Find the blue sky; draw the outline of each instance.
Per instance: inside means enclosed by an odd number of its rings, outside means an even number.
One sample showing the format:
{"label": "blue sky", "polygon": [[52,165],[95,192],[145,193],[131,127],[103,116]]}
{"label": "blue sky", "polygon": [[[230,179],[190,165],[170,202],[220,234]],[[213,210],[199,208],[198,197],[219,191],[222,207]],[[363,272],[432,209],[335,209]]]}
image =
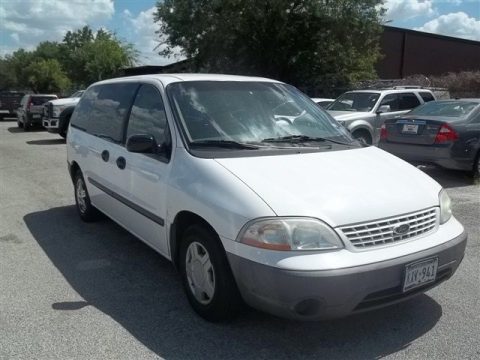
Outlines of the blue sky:
{"label": "blue sky", "polygon": [[[166,59],[159,56],[154,49],[158,45],[156,31],[159,27],[152,21],[156,0],[0,0],[0,55],[8,54],[20,48],[33,49],[41,40],[60,41],[66,31],[76,29],[88,24],[95,29],[103,27],[115,32],[120,38],[134,44],[140,53],[139,64],[164,64],[175,61],[175,58]],[[471,39],[480,41],[480,0],[385,0],[384,6],[387,10],[385,16],[388,25]]]}

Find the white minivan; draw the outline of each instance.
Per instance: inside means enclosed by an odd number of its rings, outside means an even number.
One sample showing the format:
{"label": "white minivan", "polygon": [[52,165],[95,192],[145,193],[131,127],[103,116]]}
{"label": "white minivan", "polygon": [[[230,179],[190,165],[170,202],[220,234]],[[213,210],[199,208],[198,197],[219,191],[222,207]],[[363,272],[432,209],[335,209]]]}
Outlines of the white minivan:
{"label": "white minivan", "polygon": [[281,82],[262,78],[203,74],[161,74],[119,78],[95,83],[87,89],[72,115],[67,141],[69,171],[73,182],[77,208],[82,220],[92,221],[104,213],[174,263],[180,273],[189,302],[198,314],[211,322],[230,318],[244,302],[267,312],[289,318],[311,320],[344,316],[396,303],[428,290],[452,276],[463,259],[467,236],[461,224],[452,216],[450,198],[438,183],[413,166],[379,149],[360,144],[328,114],[297,89]]}

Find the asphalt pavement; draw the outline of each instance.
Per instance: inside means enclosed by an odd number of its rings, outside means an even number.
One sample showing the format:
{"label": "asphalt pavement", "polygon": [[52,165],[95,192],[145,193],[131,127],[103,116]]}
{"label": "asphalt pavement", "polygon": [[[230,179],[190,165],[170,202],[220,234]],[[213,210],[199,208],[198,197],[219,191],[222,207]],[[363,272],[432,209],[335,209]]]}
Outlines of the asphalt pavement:
{"label": "asphalt pavement", "polygon": [[453,200],[454,215],[462,222],[469,234],[466,255],[457,273],[446,283],[410,301],[376,311],[328,322],[299,322],[284,320],[249,309],[245,310],[237,320],[227,324],[211,324],[196,316],[187,303],[177,274],[169,262],[113,222],[107,219],[91,224],[82,223],[75,210],[72,185],[67,172],[65,141],[58,136],[41,130],[25,132],[17,128],[15,121],[2,121],[0,125],[0,359],[339,359],[480,359],[480,187],[465,173],[428,168],[423,169],[445,187]]}

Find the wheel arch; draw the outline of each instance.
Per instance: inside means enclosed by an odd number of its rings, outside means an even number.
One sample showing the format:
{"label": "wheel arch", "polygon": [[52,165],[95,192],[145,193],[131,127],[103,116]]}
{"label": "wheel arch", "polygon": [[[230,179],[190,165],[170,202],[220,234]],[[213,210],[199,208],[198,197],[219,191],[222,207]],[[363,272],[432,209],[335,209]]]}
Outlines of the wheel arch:
{"label": "wheel arch", "polygon": [[195,224],[201,225],[205,227],[213,233],[216,237],[222,248],[224,249],[219,236],[217,232],[209,222],[202,217],[195,213],[187,210],[182,210],[176,214],[174,220],[171,225],[169,231],[169,244],[171,261],[178,270],[178,259],[180,244],[183,235],[188,226]]}

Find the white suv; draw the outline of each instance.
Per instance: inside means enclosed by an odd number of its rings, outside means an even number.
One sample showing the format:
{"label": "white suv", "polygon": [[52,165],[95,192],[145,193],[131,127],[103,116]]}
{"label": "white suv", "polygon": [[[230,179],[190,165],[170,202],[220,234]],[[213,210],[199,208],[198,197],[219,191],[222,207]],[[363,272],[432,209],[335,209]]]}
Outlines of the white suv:
{"label": "white suv", "polygon": [[380,130],[385,120],[393,118],[404,114],[422,104],[426,102],[435,100],[435,96],[430,90],[421,88],[409,88],[402,87],[397,88],[378,90],[362,90],[350,91],[343,94],[327,107],[328,112],[351,132],[354,138],[361,139],[368,144],[377,144],[380,139]]}
{"label": "white suv", "polygon": [[452,276],[463,258],[467,236],[461,224],[452,216],[449,197],[439,184],[411,165],[375,147],[365,147],[306,96],[293,87],[280,82],[263,78],[192,74],[163,75],[122,78],[99,82],[88,88],[73,113],[67,139],[68,163],[79,214],[84,221],[93,221],[100,210],[174,263],[179,270],[190,304],[204,318],[214,321],[230,318],[243,302],[276,315],[299,319],[318,319],[343,316],[395,303],[425,291]]}

